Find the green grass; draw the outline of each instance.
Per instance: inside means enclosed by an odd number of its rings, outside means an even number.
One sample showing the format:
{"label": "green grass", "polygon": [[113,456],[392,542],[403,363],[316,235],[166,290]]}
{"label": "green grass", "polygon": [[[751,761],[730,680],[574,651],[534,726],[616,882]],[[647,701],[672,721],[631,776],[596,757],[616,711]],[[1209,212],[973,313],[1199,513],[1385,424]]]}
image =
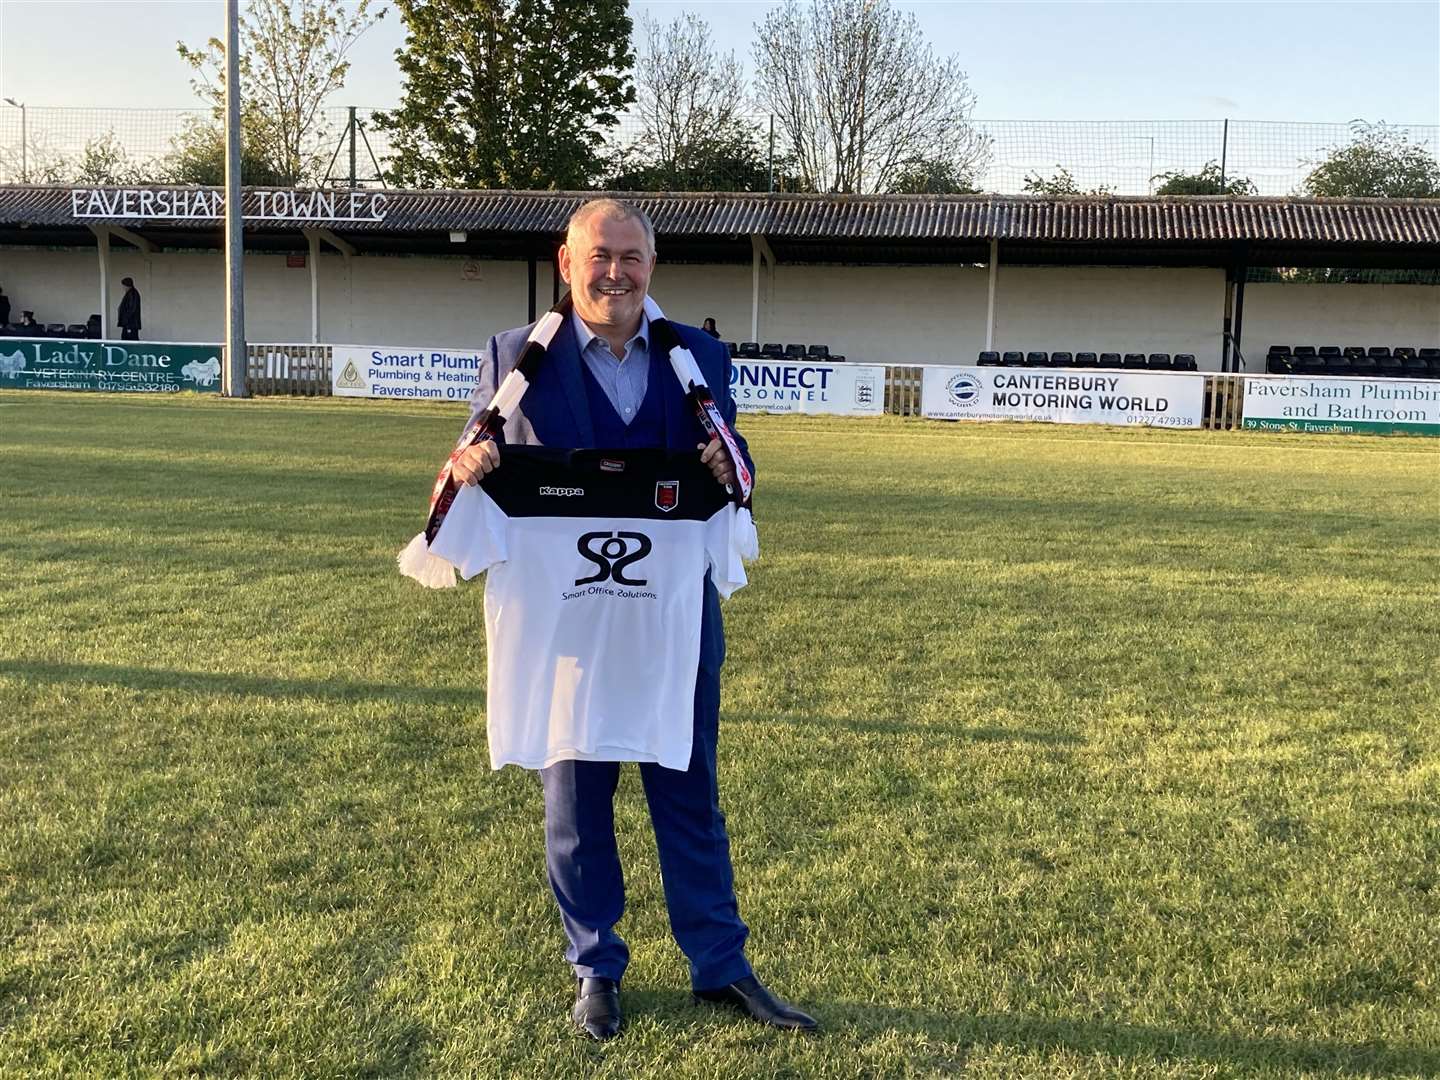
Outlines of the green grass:
{"label": "green grass", "polygon": [[823,1036],[793,1038],[689,1005],[684,963],[668,933],[653,844],[634,769],[616,801],[629,893],[625,1036],[601,1048],[572,1033],[562,933],[545,883],[539,786],[531,773],[487,768],[480,589],[429,593],[394,573],[393,554],[420,526],[431,476],[463,418],[455,408],[340,401],[165,399],[33,393],[0,394],[0,1076],[983,1077],[1425,1076],[1440,1073],[1440,602],[1435,555],[1440,512],[1440,446],[1423,440],[764,418],[744,423],[759,465],[762,560],[731,603],[720,765],[741,903],[760,975],[823,1019]]}

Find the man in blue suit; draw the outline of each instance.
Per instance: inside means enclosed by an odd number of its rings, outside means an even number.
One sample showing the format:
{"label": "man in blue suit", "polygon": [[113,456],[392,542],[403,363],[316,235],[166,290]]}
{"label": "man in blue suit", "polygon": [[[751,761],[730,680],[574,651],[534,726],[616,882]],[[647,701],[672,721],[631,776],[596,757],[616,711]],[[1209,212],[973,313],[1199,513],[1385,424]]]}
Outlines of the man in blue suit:
{"label": "man in blue suit", "polygon": [[[618,200],[596,199],[573,214],[559,256],[559,271],[572,290],[573,314],[557,332],[535,379],[505,425],[502,440],[474,445],[456,461],[454,476],[470,485],[501,464],[504,443],[575,448],[662,447],[674,450],[698,449],[719,484],[735,482],[734,466],[719,439],[708,442],[666,357],[651,349],[643,306],[656,259],[653,228],[642,211]],[[717,594],[707,574],[694,709],[693,757],[683,773],[646,762],[639,766],[655,833],[672,932],[689,962],[692,989],[698,1000],[730,1005],[762,1023],[785,1029],[813,1030],[814,1019],[778,998],[757,980],[743,952],[748,930],[739,915],[716,772],[720,672],[725,644]],[[618,762],[562,761],[540,771],[545,795],[547,867],[569,944],[566,954],[577,979],[573,1021],[595,1039],[609,1039],[621,1029],[619,986],[630,954],[615,928],[625,906],[622,877],[614,830],[613,803],[620,767]],[[736,407],[729,393],[730,360],[724,345],[694,327],[673,325],[694,356],[733,430]],[[524,349],[529,326],[501,333],[490,341],[472,398],[472,415],[485,407]],[[745,442],[736,436],[753,474]]]}

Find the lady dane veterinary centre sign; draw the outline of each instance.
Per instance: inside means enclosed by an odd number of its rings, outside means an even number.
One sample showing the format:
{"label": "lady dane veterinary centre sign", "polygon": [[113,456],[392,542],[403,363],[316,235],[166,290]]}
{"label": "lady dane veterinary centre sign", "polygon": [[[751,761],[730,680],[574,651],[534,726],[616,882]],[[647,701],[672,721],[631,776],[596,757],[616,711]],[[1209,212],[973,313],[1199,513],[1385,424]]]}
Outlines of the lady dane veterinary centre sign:
{"label": "lady dane veterinary centre sign", "polygon": [[182,391],[219,392],[222,348],[209,344],[166,344],[135,342],[118,343],[86,340],[29,339],[0,339],[0,389],[64,389],[164,393]]}
{"label": "lady dane veterinary centre sign", "polygon": [[[70,191],[72,213],[75,219],[134,220],[218,220],[224,217],[225,200],[223,191],[200,188],[75,188]],[[385,220],[388,196],[382,192],[289,189],[285,190],[255,190],[244,193],[243,215],[246,219],[341,223],[354,222],[378,223]]]}

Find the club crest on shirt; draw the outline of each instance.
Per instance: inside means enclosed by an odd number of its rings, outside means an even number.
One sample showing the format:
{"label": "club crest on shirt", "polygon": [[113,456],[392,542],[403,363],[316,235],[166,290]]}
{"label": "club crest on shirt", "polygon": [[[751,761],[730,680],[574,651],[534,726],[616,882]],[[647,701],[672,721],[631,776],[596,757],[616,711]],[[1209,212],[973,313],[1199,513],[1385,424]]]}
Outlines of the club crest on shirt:
{"label": "club crest on shirt", "polygon": [[670,480],[666,481],[657,481],[655,492],[655,507],[664,512],[668,512],[674,510],[678,504],[678,498],[679,480]]}
{"label": "club crest on shirt", "polygon": [[608,459],[601,458],[599,462],[599,467],[601,471],[615,473],[623,472],[626,466],[624,460]]}

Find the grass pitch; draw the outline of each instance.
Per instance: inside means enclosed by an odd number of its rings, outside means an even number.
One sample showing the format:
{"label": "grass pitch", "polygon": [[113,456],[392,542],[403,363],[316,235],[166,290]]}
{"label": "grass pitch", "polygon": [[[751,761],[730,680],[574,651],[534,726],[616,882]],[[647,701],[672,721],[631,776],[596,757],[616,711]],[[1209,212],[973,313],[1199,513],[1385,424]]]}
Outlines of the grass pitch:
{"label": "grass pitch", "polygon": [[1422,440],[767,418],[744,420],[758,464],[762,560],[727,610],[729,646],[721,745],[722,788],[756,970],[826,1025],[819,1038],[790,1037],[689,1005],[683,960],[668,934],[653,845],[635,772],[628,769],[616,807],[629,888],[626,1034],[602,1048],[572,1033],[562,934],[545,881],[539,785],[530,773],[487,769],[481,589],[429,593],[394,573],[393,554],[421,525],[429,482],[463,419],[455,408],[338,401],[169,400],[34,393],[0,394],[0,1076],[450,1077],[1421,1076],[1440,1074],[1440,600],[1434,551],[1440,518],[1440,447]]}

